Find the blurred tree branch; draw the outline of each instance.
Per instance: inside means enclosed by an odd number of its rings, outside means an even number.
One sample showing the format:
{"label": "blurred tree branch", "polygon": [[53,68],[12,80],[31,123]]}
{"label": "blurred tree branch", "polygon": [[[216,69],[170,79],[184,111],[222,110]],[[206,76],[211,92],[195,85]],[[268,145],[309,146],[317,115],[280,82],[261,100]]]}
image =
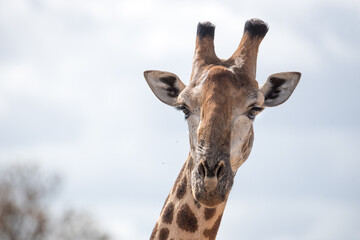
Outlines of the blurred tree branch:
{"label": "blurred tree branch", "polygon": [[74,239],[79,240],[109,240],[108,236],[100,231],[88,213],[71,210],[67,210],[62,213],[60,217],[56,218],[51,214],[51,201],[58,191],[60,183],[60,177],[55,174],[44,175],[38,167],[33,165],[14,165],[0,170],[0,240],[70,240]]}

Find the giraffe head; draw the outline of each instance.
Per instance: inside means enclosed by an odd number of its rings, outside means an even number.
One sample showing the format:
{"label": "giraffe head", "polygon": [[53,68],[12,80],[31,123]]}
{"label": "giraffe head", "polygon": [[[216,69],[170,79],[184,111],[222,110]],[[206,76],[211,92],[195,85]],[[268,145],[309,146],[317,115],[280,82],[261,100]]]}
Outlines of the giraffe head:
{"label": "giraffe head", "polygon": [[214,207],[226,201],[232,186],[234,177],[238,169],[248,157],[252,147],[253,137],[253,122],[255,118],[264,108],[280,105],[288,99],[299,82],[301,74],[297,72],[286,72],[270,75],[265,83],[260,88],[256,79],[256,65],[258,49],[261,42],[268,30],[268,26],[262,21],[258,19],[252,19],[245,22],[244,33],[238,48],[232,56],[226,60],[219,59],[215,54],[213,41],[215,27],[209,22],[198,24],[192,73],[187,87],[175,74],[162,71],[146,71],[144,75],[147,82],[153,92],[162,102],[175,107],[183,111],[189,127],[190,149],[191,160],[187,170],[190,178],[192,194],[195,200],[207,207]]}

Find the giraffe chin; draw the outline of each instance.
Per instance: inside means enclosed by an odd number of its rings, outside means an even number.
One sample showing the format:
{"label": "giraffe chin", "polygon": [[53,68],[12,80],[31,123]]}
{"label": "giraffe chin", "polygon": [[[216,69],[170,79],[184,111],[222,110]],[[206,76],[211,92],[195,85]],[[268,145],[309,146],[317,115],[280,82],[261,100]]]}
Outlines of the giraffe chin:
{"label": "giraffe chin", "polygon": [[198,202],[203,206],[209,208],[213,208],[221,204],[226,202],[228,194],[221,194],[217,192],[212,192],[208,193],[198,192],[194,194],[194,191],[193,193],[194,199]]}

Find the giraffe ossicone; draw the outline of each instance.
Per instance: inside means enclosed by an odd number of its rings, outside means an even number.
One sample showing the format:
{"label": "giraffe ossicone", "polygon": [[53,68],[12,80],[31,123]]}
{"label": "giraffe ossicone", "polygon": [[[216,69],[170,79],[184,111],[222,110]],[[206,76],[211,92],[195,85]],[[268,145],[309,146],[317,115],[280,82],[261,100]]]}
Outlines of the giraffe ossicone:
{"label": "giraffe ossicone", "polygon": [[250,19],[245,24],[243,36],[237,49],[229,59],[225,60],[220,59],[216,56],[214,48],[214,25],[208,22],[198,24],[194,58],[189,84],[185,85],[177,75],[169,72],[153,70],[144,72],[144,76],[153,93],[164,103],[183,111],[189,128],[190,152],[164,205],[150,238],[162,240],[179,239],[215,239],[218,231],[225,207],[237,170],[247,159],[251,150],[254,137],[253,122],[255,118],[264,108],[276,106],[285,102],[296,88],[301,76],[300,72],[284,72],[270,75],[263,86],[259,87],[256,77],[256,65],[259,46],[262,40],[268,31],[268,25],[259,19]]}

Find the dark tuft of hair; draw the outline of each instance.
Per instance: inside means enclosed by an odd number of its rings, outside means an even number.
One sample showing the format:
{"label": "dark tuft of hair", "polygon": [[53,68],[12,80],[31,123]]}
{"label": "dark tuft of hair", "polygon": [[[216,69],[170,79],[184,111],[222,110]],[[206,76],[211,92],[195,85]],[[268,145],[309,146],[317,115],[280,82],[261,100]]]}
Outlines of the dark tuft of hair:
{"label": "dark tuft of hair", "polygon": [[205,37],[208,36],[212,38],[214,38],[214,35],[215,27],[212,23],[208,22],[202,22],[204,23],[199,23],[197,27],[197,36],[198,36],[200,40]]}
{"label": "dark tuft of hair", "polygon": [[262,38],[265,36],[269,29],[267,24],[261,20],[259,19],[250,19],[245,23],[244,32],[245,34],[245,32],[249,33],[251,37],[257,37]]}

